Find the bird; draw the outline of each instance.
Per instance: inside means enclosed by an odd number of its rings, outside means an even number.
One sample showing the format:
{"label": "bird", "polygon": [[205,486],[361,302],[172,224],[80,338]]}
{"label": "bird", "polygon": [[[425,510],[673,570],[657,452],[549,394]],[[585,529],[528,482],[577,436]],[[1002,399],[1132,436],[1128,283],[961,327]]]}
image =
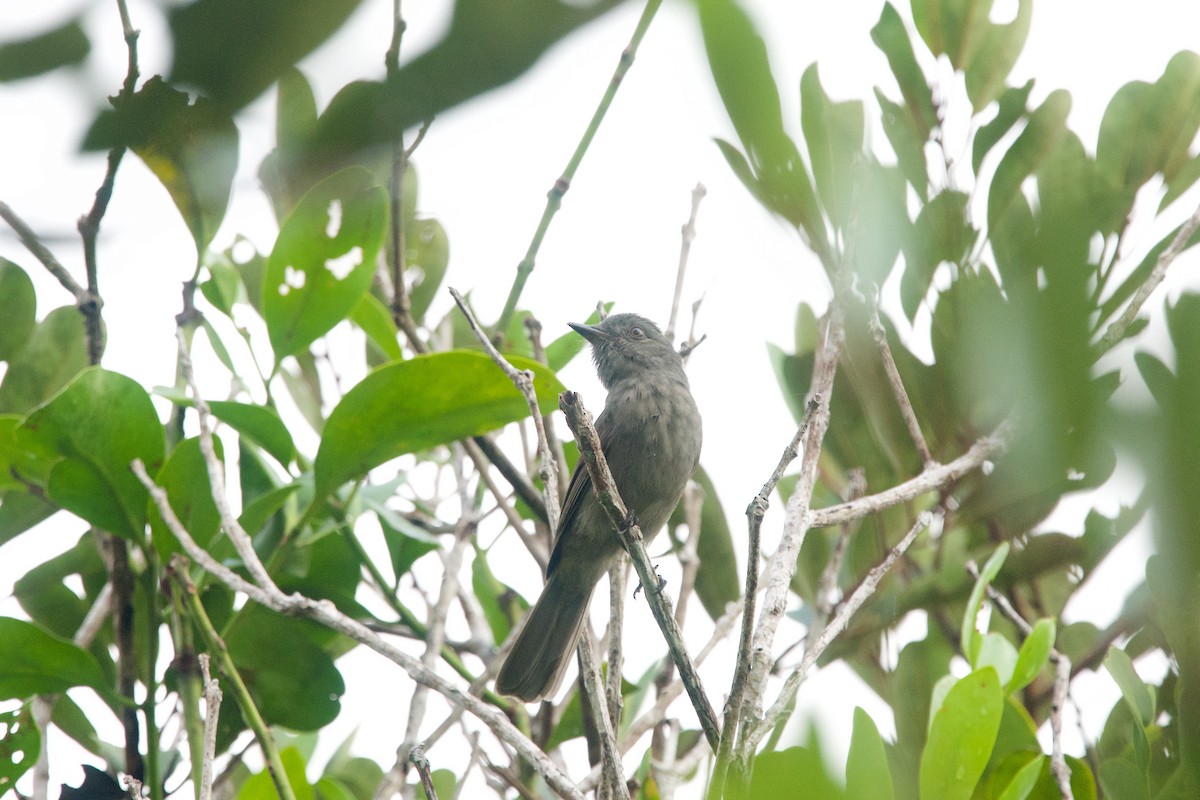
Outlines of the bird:
{"label": "bird", "polygon": [[[611,314],[598,325],[568,323],[591,344],[594,365],[608,397],[595,425],[602,447],[619,494],[649,542],[668,521],[699,461],[702,443],[702,421],[685,373],[683,359],[653,321],[632,313]],[[547,568],[545,586],[496,677],[497,692],[528,702],[536,702],[556,693],[580,637],[594,587],[623,551],[618,532],[596,499],[586,466],[580,459],[570,479]]]}

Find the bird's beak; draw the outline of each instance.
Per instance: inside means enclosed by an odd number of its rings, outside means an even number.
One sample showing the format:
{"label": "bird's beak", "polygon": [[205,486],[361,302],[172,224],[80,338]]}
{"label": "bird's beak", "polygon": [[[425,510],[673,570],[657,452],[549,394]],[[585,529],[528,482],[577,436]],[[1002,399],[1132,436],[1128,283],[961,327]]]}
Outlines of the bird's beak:
{"label": "bird's beak", "polygon": [[581,335],[590,342],[594,344],[608,340],[612,338],[608,332],[597,326],[571,322],[567,325]]}

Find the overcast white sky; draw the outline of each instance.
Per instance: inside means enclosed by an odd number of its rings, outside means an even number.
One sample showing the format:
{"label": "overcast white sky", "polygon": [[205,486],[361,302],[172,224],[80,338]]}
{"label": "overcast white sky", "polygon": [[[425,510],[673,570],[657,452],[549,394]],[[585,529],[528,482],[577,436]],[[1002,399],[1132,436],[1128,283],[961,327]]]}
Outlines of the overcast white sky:
{"label": "overcast white sky", "polygon": [[[801,300],[823,309],[828,294],[824,278],[797,238],[764,213],[732,176],[710,139],[734,137],[709,78],[693,6],[669,0],[660,12],[545,241],[523,299],[555,337],[602,298],[665,323],[691,188],[700,180],[710,192],[701,207],[684,298],[706,297],[697,329],[710,336],[688,367],[706,423],[704,463],[714,478],[736,531],[742,531],[740,511],[765,480],[794,429],[766,359],[766,340],[790,349],[795,309]],[[544,205],[545,193],[559,174],[604,89],[642,9],[628,4],[560,44],[519,81],[439,118],[414,158],[421,177],[420,210],[444,223],[452,245],[448,283],[471,293],[485,319],[497,315]],[[65,265],[83,274],[73,223],[87,208],[103,174],[103,156],[78,157],[77,146],[96,105],[120,86],[126,60],[114,4],[103,2],[86,11],[94,48],[83,76],[53,76],[0,88],[0,196],[42,232]],[[1135,5],[1111,0],[1043,0],[1035,5],[1032,33],[1010,82],[1036,78],[1035,103],[1056,87],[1071,90],[1074,101],[1070,124],[1091,148],[1106,100],[1128,79],[1155,80],[1174,52],[1200,48],[1200,4],[1178,0],[1144,0]],[[110,341],[104,364],[151,387],[172,382],[179,289],[194,260],[192,241],[161,186],[132,155],[124,163],[103,232],[99,267]],[[896,97],[884,60],[869,39],[882,2],[746,1],[767,40],[789,123],[798,134],[798,83],[803,68],[817,60],[826,90],[837,99],[869,98],[875,84]],[[367,0],[335,40],[301,64],[323,105],[348,79],[381,76],[391,2]],[[243,233],[268,252],[275,226],[253,172],[271,143],[273,98],[270,94],[248,108],[240,123],[243,149],[234,199],[216,247]],[[0,562],[0,614],[20,613],[10,599],[12,582],[54,547],[64,547],[84,529],[82,522],[61,517],[5,546]],[[831,752],[844,752],[846,724],[855,703],[879,710],[853,682],[829,669],[800,692],[804,702],[821,696]],[[377,700],[351,683],[346,716],[362,721],[359,751],[388,765],[398,733],[370,712]],[[405,53],[410,56],[435,42],[448,22],[450,3],[409,3]],[[130,9],[139,28],[143,77],[167,70],[167,34],[146,3],[133,2]],[[86,4],[55,0],[7,11],[1,38],[17,37],[70,15]],[[1074,614],[1102,625],[1113,617],[1135,576],[1116,569]],[[0,254],[25,266],[39,286],[40,314],[71,301],[5,229],[0,231]],[[561,376],[598,411],[603,395],[585,359],[580,359]],[[1178,261],[1170,287],[1196,286],[1194,253]],[[56,759],[55,781],[77,781],[66,765]],[[998,0],[994,18],[1012,14],[1016,1]],[[767,519],[768,542],[778,533],[778,509]],[[704,637],[703,619],[692,615],[696,638]],[[445,296],[436,303],[435,318],[452,305]],[[1111,701],[1097,702],[1097,719],[1102,721]],[[739,402],[750,402],[756,413],[739,412]]]}

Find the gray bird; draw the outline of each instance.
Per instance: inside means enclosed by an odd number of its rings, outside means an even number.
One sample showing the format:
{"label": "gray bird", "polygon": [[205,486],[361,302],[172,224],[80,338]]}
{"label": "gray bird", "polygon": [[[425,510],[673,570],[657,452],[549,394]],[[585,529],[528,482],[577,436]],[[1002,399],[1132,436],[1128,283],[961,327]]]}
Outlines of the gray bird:
{"label": "gray bird", "polygon": [[[648,540],[659,532],[676,506],[698,462],[702,440],[701,418],[689,388],[681,357],[654,324],[641,316],[624,313],[610,316],[598,326],[570,323],[571,327],[589,341],[598,375],[608,394],[604,409],[595,423],[617,489]],[[556,692],[577,645],[594,587],[622,551],[618,533],[595,498],[587,468],[580,461],[571,477],[547,571],[547,583],[497,676],[496,690],[532,703]]]}

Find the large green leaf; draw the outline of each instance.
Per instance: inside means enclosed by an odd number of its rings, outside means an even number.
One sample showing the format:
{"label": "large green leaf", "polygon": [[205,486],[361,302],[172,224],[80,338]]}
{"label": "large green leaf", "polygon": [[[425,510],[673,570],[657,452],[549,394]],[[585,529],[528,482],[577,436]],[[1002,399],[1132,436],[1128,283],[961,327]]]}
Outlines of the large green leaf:
{"label": "large green leaf", "polygon": [[[329,415],[315,461],[315,491],[318,501],[342,483],[365,475],[368,470],[397,456],[496,429],[526,416],[529,410],[517,389],[485,354],[466,351],[450,351],[421,356],[379,368],[349,390]],[[546,367],[518,356],[509,359],[516,368],[533,370],[539,403],[545,412],[555,408],[562,385]]]}
{"label": "large green leaf", "polygon": [[326,179],[307,193],[285,221],[269,259],[263,285],[263,314],[277,362],[302,350],[352,313],[369,286],[386,223],[387,196],[367,169],[353,166]]}
{"label": "large green leaf", "polygon": [[173,6],[169,13],[174,53],[171,76],[172,83],[193,86],[228,110],[238,109],[259,95],[286,70],[331,36],[358,6],[361,0],[255,0],[249,3],[242,0],[197,0],[190,3]]}
{"label": "large green leaf", "polygon": [[932,718],[927,745],[921,761],[920,778],[920,797],[924,800],[969,800],[988,762],[999,727],[1003,709],[1003,693],[995,669],[986,667],[957,681],[947,694]]}
{"label": "large green leaf", "polygon": [[53,310],[35,327],[22,348],[10,362],[0,385],[0,413],[25,413],[45,401],[88,365],[82,314],[72,306],[64,306]]}
{"label": "large green leaf", "polygon": [[[805,233],[819,254],[827,250],[827,238],[808,174],[794,144],[784,130],[778,91],[772,75],[765,44],[748,16],[733,0],[703,0],[699,4],[700,22],[709,63],[718,92],[745,150],[745,161],[754,178],[754,194],[769,210],[783,217]],[[746,182],[746,173],[738,176]]]}
{"label": "large green leaf", "polygon": [[20,429],[32,448],[54,461],[47,483],[50,499],[96,526],[128,538],[140,538],[145,532],[148,493],[128,468],[134,459],[141,459],[152,475],[159,467],[164,455],[164,433],[148,395],[132,378],[99,368],[86,369],[49,403],[30,414]]}
{"label": "large green leaf", "polygon": [[122,94],[113,99],[114,111],[99,118],[89,133],[85,146],[102,149],[123,145],[136,152],[166,188],[192,234],[199,254],[203,254],[216,232],[226,211],[238,157],[238,132],[231,116],[205,97],[194,99],[155,76],[132,95]]}
{"label": "large green leaf", "polygon": [[0,616],[0,642],[5,643],[0,649],[0,699],[26,698],[39,694],[53,694],[78,686],[86,686],[107,694],[106,679],[94,657],[69,641],[56,637],[31,622]]}

